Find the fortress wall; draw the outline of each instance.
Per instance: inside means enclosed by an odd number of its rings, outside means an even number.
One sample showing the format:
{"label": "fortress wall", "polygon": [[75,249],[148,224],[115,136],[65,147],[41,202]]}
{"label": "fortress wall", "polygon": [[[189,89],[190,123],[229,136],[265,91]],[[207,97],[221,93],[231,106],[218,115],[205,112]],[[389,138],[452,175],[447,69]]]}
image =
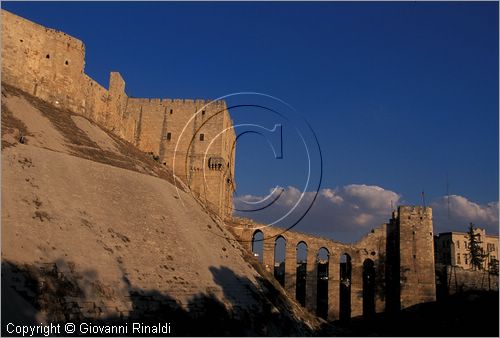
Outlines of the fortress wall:
{"label": "fortress wall", "polygon": [[386,304],[385,299],[386,281],[385,282],[387,252],[386,253],[387,241],[387,224],[384,224],[374,229],[360,240],[353,245],[359,248],[363,248],[364,255],[366,255],[364,259],[369,259],[374,262],[376,279],[375,284],[375,312],[379,313],[384,311]]}
{"label": "fortress wall", "polygon": [[81,41],[62,32],[47,28],[2,10],[2,80],[7,82],[33,95],[57,105],[78,112],[83,112],[84,97],[80,86],[83,73],[85,48]]}
{"label": "fortress wall", "polygon": [[[187,155],[187,159],[188,181],[195,191],[201,191],[201,196],[205,201],[218,211],[220,207],[219,202],[223,202],[223,188],[222,184],[224,168],[227,166],[227,159],[223,157],[222,148],[223,139],[226,135],[222,134],[218,135],[223,131],[224,107],[214,102],[203,108],[209,102],[198,102],[196,109],[198,112],[187,126],[186,131],[190,130],[192,137]],[[217,157],[220,168],[218,164],[214,166],[213,163]],[[204,139],[200,140],[202,134]]]}
{"label": "fortress wall", "polygon": [[160,99],[152,99],[130,98],[127,103],[127,110],[125,115],[134,114],[140,114],[140,133],[136,145],[142,150],[146,152],[152,152],[157,156],[159,153],[159,147],[160,145],[163,120],[166,108],[162,103]]}
{"label": "fortress wall", "polygon": [[236,190],[234,166],[235,162],[236,136],[235,131],[233,127],[234,123],[229,114],[224,114],[224,129],[226,130],[225,137],[221,140],[223,140],[223,146],[222,150],[223,156],[230,164],[224,174],[224,183],[226,186],[223,190],[223,197],[222,195],[223,207],[227,208],[224,210],[225,214],[231,214],[233,206],[233,192]]}
{"label": "fortress wall", "polygon": [[[201,125],[199,116],[190,122],[191,117],[193,117],[197,110],[202,107],[205,101],[198,100],[166,99],[155,99],[129,98],[126,105],[125,117],[131,114],[142,115],[141,124],[140,142],[137,145],[141,150],[154,153],[163,157],[169,158],[168,154],[174,152],[181,133],[184,128],[184,133],[176,150],[185,155],[190,145],[191,139],[195,130]],[[166,133],[171,133],[171,140],[166,140]],[[220,130],[220,125],[213,124],[216,128]],[[165,142],[162,146],[162,141],[165,137]]]}
{"label": "fortress wall", "polygon": [[107,103],[109,94],[107,90],[94,80],[85,74],[83,73],[81,90],[83,94],[84,115],[94,121],[103,125],[106,125],[106,121],[105,118],[107,114]]}
{"label": "fortress wall", "polygon": [[[127,135],[133,134],[134,137],[127,136],[128,140],[135,143],[142,151],[150,152],[159,157],[161,162],[174,169],[174,173],[190,186],[193,192],[213,209],[227,215],[232,211],[232,183],[234,175],[234,156],[233,145],[235,141],[235,136],[230,117],[223,101],[210,102],[205,100],[128,98],[124,112],[124,122],[132,132],[128,130]],[[215,170],[209,167],[210,158],[219,158],[223,166]],[[227,127],[227,132],[220,133]],[[203,140],[199,137],[203,134]]]}
{"label": "fortress wall", "polygon": [[2,80],[45,101],[83,115],[101,124],[118,135],[123,137],[126,125],[121,114],[126,104],[125,83],[119,73],[113,72],[110,77],[110,92],[84,73],[85,57],[85,48],[83,42],[62,32],[44,27],[6,11],[2,9]]}
{"label": "fortress wall", "polygon": [[[236,136],[232,130],[211,142],[213,138],[225,128],[231,127],[232,123],[224,101],[212,102],[205,100],[129,98],[125,92],[125,81],[118,72],[110,72],[109,91],[84,73],[85,55],[85,47],[81,41],[66,34],[37,24],[6,11],[2,10],[2,80],[43,100],[83,115],[100,124],[117,135],[134,144],[140,149],[160,157],[160,161],[175,170],[175,174],[190,186],[194,192],[208,202],[212,208],[219,212],[232,212],[232,184],[226,183],[234,179],[234,154],[230,152]],[[216,172],[208,169],[208,158],[222,158],[223,168]],[[185,133],[177,145],[182,129]],[[172,167],[175,153],[175,168]],[[204,139],[200,140],[200,134],[204,134]],[[167,140],[167,132],[172,136]]]}
{"label": "fortress wall", "polygon": [[115,131],[111,126],[110,130],[114,130],[116,134],[129,141],[131,141],[131,137],[129,127],[132,124],[133,116],[127,116],[124,114],[128,100],[128,97],[125,92],[125,82],[119,72],[110,72],[109,89],[109,94],[108,105],[109,119],[108,123],[112,126],[118,126]]}

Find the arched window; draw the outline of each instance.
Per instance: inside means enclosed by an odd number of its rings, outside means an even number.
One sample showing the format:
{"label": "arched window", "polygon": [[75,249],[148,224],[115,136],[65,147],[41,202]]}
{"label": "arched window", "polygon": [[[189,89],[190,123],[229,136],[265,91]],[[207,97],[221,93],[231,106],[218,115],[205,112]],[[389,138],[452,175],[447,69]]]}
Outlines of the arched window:
{"label": "arched window", "polygon": [[262,261],[263,247],[263,242],[264,236],[262,231],[258,230],[256,230],[253,235],[252,238],[252,252],[255,258],[256,257],[261,263]]}
{"label": "arched window", "polygon": [[285,266],[286,262],[285,261],[286,241],[283,236],[279,236],[275,241],[274,260],[274,275],[278,282],[283,286],[285,285]]}

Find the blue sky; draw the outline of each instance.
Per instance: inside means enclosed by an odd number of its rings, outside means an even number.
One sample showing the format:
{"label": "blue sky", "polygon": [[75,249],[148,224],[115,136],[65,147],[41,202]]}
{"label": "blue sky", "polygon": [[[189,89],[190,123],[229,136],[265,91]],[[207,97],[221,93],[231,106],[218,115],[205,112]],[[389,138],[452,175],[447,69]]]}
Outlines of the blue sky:
{"label": "blue sky", "polygon": [[[3,8],[41,24],[64,31],[84,41],[86,48],[86,73],[107,87],[109,71],[118,70],[127,81],[127,94],[137,97],[215,98],[234,92],[255,91],[275,96],[287,102],[304,115],[316,134],[323,154],[323,189],[330,189],[346,197],[348,186],[376,186],[397,194],[401,203],[420,204],[422,188],[429,204],[438,205],[446,193],[446,176],[449,183],[449,192],[481,207],[493,202],[498,214],[498,138],[499,115],[498,80],[498,2],[403,2],[231,3],[227,2],[207,3],[94,3],[40,3],[2,2]],[[264,196],[275,185],[300,187],[303,173],[303,165],[293,166],[295,151],[288,151],[288,161],[275,160],[268,151],[263,151],[264,141],[255,136],[242,138],[238,146],[237,173],[238,194]],[[492,232],[498,226],[498,217],[484,221]],[[467,220],[458,217],[449,227],[462,228]],[[245,121],[243,117],[235,113],[235,122]],[[263,116],[263,123],[273,123]]]}

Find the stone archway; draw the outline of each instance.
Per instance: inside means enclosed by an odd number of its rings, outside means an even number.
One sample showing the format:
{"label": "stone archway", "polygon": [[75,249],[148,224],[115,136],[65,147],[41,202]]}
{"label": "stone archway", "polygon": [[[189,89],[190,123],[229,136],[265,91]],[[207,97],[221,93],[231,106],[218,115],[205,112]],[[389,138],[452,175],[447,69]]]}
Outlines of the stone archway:
{"label": "stone archway", "polygon": [[284,287],[285,285],[285,270],[286,260],[285,256],[286,250],[286,239],[282,236],[278,236],[275,241],[274,256],[274,265],[273,273],[274,271],[274,276],[279,283]]}
{"label": "stone archway", "polygon": [[373,260],[367,258],[363,263],[363,317],[367,318],[372,317],[375,313],[375,268]]}
{"label": "stone archway", "polygon": [[306,291],[307,269],[307,262],[308,246],[304,241],[300,241],[297,245],[296,250],[296,290],[295,297],[298,302],[305,308],[306,302]]}
{"label": "stone archway", "polygon": [[316,315],[327,320],[328,316],[328,303],[329,299],[328,295],[329,273],[329,265],[330,253],[327,248],[321,247],[318,251],[316,259],[317,269],[317,300]]}
{"label": "stone archway", "polygon": [[349,320],[351,316],[351,294],[352,272],[351,257],[346,253],[341,256],[340,263],[340,274],[339,297],[339,314],[340,320]]}
{"label": "stone archway", "polygon": [[262,231],[261,230],[257,230],[253,232],[251,245],[252,253],[256,259],[257,258],[262,264],[263,260],[263,253],[264,235]]}

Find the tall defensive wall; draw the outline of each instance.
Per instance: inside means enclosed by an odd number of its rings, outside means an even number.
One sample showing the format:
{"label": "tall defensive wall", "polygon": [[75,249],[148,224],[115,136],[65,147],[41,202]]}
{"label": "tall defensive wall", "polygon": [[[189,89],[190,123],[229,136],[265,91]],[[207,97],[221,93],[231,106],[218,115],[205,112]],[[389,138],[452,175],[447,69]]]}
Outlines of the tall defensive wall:
{"label": "tall defensive wall", "polygon": [[125,81],[118,72],[111,72],[108,90],[85,74],[85,47],[83,42],[62,32],[42,26],[6,11],[2,9],[2,81],[18,88],[36,97],[60,107],[85,116],[132,143],[145,152],[150,152],[173,171],[175,175],[191,188],[191,191],[222,217],[231,215],[234,186],[235,133],[232,127],[232,121],[224,101],[211,101],[207,100],[130,98],[125,92]]}

